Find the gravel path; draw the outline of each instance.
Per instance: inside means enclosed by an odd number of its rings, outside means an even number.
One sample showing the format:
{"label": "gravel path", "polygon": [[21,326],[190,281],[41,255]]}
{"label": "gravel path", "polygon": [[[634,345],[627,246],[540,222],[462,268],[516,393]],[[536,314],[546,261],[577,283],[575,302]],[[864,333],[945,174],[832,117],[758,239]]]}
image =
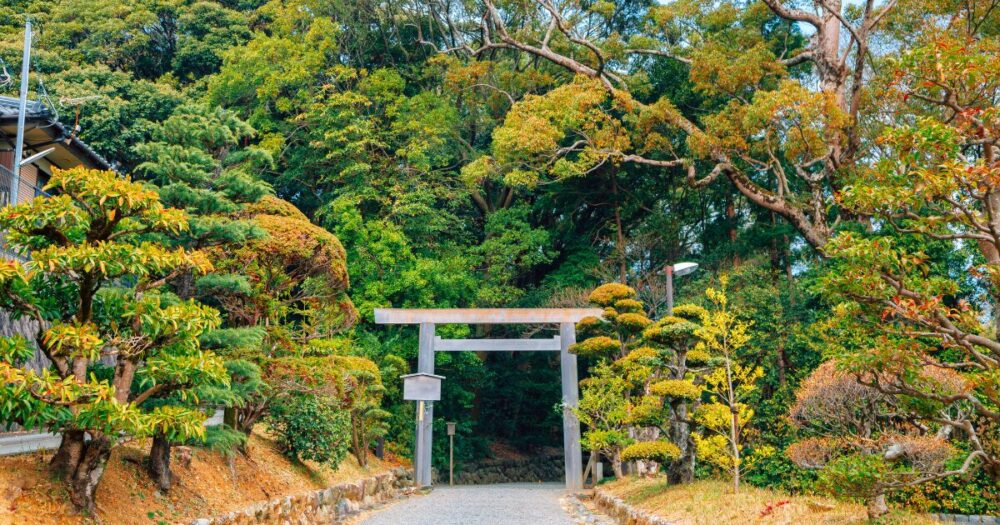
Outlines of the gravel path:
{"label": "gravel path", "polygon": [[362,525],[574,525],[580,523],[596,523],[578,516],[575,511],[573,518],[566,510],[565,490],[561,483],[518,483],[516,484],[454,486],[437,487],[428,495],[416,495],[378,511],[361,521]]}

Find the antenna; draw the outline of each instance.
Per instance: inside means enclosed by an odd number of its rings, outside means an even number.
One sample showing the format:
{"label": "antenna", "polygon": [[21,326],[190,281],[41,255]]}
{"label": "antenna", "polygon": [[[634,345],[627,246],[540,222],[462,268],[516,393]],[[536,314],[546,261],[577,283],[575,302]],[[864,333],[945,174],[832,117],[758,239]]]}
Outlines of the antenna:
{"label": "antenna", "polygon": [[11,192],[11,205],[17,205],[19,201],[19,188],[21,181],[20,170],[22,162],[25,120],[27,108],[27,102],[29,82],[30,58],[30,51],[32,36],[32,31],[30,17],[25,21],[24,45],[21,70],[20,96],[13,169],[13,180]]}
{"label": "antenna", "polygon": [[3,89],[13,84],[13,79],[9,72],[7,68],[7,64],[0,57],[0,89]]}
{"label": "antenna", "polygon": [[22,165],[28,165],[44,157],[53,152],[56,148],[49,148],[45,150],[30,156],[30,157],[26,158],[22,161]]}

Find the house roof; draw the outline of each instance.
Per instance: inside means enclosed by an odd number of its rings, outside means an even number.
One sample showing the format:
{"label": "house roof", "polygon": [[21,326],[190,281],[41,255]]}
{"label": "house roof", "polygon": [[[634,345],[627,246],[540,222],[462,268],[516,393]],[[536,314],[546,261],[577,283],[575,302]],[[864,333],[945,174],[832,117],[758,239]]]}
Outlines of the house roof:
{"label": "house roof", "polygon": [[[56,116],[43,102],[28,100],[25,118],[25,151],[32,153],[51,147],[56,149],[45,158],[58,167],[67,168],[82,164],[90,168],[113,169],[112,164],[75,135],[73,131],[57,120]],[[13,139],[16,134],[17,119],[19,111],[19,99],[0,95],[0,135],[6,135]]]}

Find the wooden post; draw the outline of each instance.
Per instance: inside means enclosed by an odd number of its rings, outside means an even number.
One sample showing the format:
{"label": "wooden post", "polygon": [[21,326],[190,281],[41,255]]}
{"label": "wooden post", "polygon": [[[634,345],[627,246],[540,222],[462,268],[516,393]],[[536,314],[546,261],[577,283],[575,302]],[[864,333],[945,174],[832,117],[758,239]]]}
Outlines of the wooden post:
{"label": "wooden post", "polygon": [[453,434],[449,436],[450,445],[449,450],[449,485],[454,486],[453,479],[454,451],[454,436]]}
{"label": "wooden post", "polygon": [[564,409],[563,413],[565,480],[567,490],[578,491],[583,488],[582,469],[582,458],[580,426],[578,419],[571,409],[577,407],[579,400],[577,360],[576,355],[568,353],[569,346],[575,343],[576,338],[575,323],[564,322],[560,324],[560,333],[561,349],[560,354],[562,393]]}
{"label": "wooden post", "polygon": [[[414,455],[415,475],[415,480],[418,487],[432,486],[431,469],[433,414],[433,401],[420,403],[423,413],[417,413],[417,426],[416,447]],[[434,349],[433,347],[435,328],[434,323],[421,323],[419,330],[418,372],[434,374]]]}
{"label": "wooden post", "polygon": [[423,486],[422,479],[422,467],[423,441],[424,437],[423,430],[423,417],[425,413],[425,401],[421,400],[416,402],[415,438],[413,463],[414,475],[414,480],[415,484],[418,488]]}

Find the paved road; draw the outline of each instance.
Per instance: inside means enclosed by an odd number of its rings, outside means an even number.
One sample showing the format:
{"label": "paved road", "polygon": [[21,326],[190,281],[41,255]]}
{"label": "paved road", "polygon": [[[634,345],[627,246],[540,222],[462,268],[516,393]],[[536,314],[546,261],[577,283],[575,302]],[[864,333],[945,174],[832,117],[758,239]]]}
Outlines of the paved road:
{"label": "paved road", "polygon": [[566,494],[562,483],[521,483],[515,484],[437,487],[428,495],[416,495],[376,512],[363,521],[361,525],[573,525],[580,522],[572,517],[563,509],[560,499]]}

